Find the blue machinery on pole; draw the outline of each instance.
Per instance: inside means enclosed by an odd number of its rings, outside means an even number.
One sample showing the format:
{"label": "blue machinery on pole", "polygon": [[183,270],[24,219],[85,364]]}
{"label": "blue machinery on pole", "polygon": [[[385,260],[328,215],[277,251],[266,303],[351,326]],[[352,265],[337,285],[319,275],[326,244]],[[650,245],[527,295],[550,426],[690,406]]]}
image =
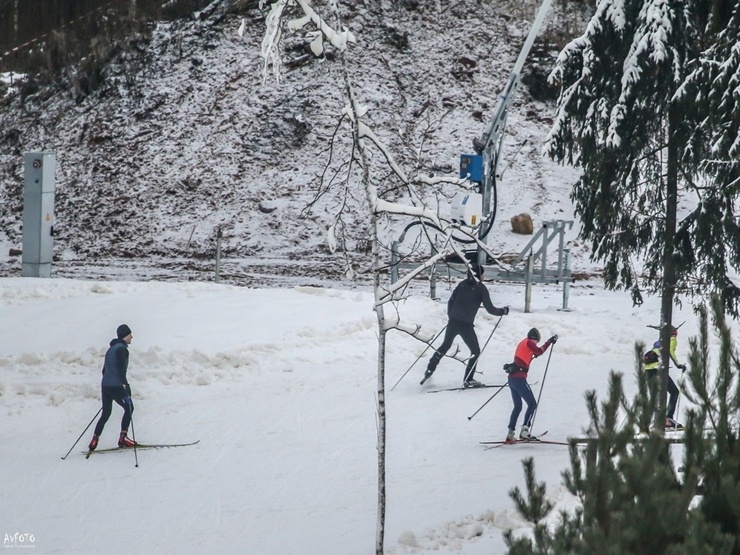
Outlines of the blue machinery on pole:
{"label": "blue machinery on pole", "polygon": [[[508,111],[519,85],[522,68],[553,1],[543,0],[501,95],[493,117],[481,136],[473,141],[474,154],[461,154],[459,177],[469,182],[470,187],[477,190],[478,194],[464,194],[460,203],[467,207],[462,210],[460,205],[453,207],[458,213],[452,216],[453,221],[477,234],[478,246],[474,259],[486,269],[486,278],[526,283],[525,312],[529,312],[532,284],[537,283],[563,284],[563,310],[568,310],[569,287],[571,282],[571,252],[565,248],[564,231],[573,227],[573,221],[556,220],[544,222],[541,228],[513,262],[505,263],[496,259],[485,245],[485,240],[495,220],[497,205],[497,181],[502,175],[499,169]],[[402,263],[399,248],[408,229],[420,221],[406,228],[400,238],[392,244],[390,272],[393,284],[399,279],[399,269],[409,269],[418,268],[418,264]],[[431,266],[430,294],[433,299],[436,295],[437,267],[446,267],[449,274],[466,274],[466,265],[462,260],[455,263],[436,264]],[[548,246],[557,238],[557,264],[548,268]],[[480,207],[480,222],[477,216],[467,212],[472,204]],[[542,237],[542,246],[535,249],[534,244]],[[475,240],[458,239],[463,243],[475,243]]]}

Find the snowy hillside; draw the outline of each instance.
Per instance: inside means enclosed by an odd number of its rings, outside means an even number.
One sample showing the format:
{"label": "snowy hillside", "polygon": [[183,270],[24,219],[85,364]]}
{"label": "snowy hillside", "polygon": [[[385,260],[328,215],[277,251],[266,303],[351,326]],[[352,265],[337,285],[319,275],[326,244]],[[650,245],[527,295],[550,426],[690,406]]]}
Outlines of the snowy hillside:
{"label": "snowy hillside", "polygon": [[[367,250],[366,214],[360,192],[345,199],[340,191],[331,191],[312,206],[329,153],[327,149],[344,105],[338,63],[307,54],[305,37],[299,34],[285,37],[283,82],[263,81],[259,47],[264,31],[264,12],[248,3],[205,16],[156,26],[151,41],[136,38],[103,69],[104,85],[86,97],[68,83],[11,98],[0,111],[0,204],[0,275],[18,276],[21,259],[7,256],[10,248],[21,248],[22,152],[40,150],[57,152],[57,173],[54,275],[92,277],[118,276],[211,280],[217,228],[223,230],[224,278],[229,283],[260,284],[275,270],[305,279],[342,277],[340,255],[329,255],[324,234],[345,201],[349,207],[348,235],[343,244],[363,273],[362,253]],[[537,2],[361,2],[343,2],[343,17],[358,40],[349,53],[350,67],[361,101],[370,108],[370,121],[407,173],[456,178],[460,154],[469,151],[491,116],[535,12]],[[534,101],[522,85],[509,118],[505,152],[507,168],[499,190],[498,221],[489,238],[495,252],[519,252],[529,239],[510,232],[509,217],[522,212],[531,212],[537,228],[545,220],[573,218],[568,196],[575,172],[555,166],[541,155],[542,140],[549,127],[553,106]],[[559,37],[579,19],[558,7],[549,15],[541,37]],[[407,221],[392,221],[383,239],[396,238]],[[335,144],[334,162],[347,160],[346,139]],[[573,243],[577,270],[584,269],[585,253]],[[243,38],[237,32],[242,16],[247,23]],[[287,260],[300,260],[302,268],[293,269]]]}
{"label": "snowy hillside", "polygon": [[[23,534],[36,553],[141,554],[357,555],[374,553],[377,496],[375,323],[371,293],[306,287],[261,289],[194,283],[157,283],[4,278],[0,280],[0,409],[3,421],[0,465],[4,473],[0,521],[5,538]],[[503,438],[512,401],[506,389],[470,420],[496,389],[428,394],[424,391],[460,384],[463,369],[459,362],[444,360],[429,383],[419,387],[425,356],[387,397],[389,440],[387,454],[388,498],[386,552],[393,555],[503,555],[503,530],[529,531],[507,494],[513,486],[525,487],[520,459],[535,456],[538,479],[548,482],[548,495],[559,510],[575,503],[559,482],[568,460],[567,447],[517,445],[487,450],[477,442]],[[538,287],[535,312],[524,315],[522,287],[492,285],[493,303],[512,305],[480,360],[481,380],[500,384],[505,376],[500,369],[531,326],[538,326],[544,335],[559,333],[546,375],[544,358],[534,362],[530,381],[544,387],[534,429],[557,441],[580,433],[587,422],[583,393],[591,388],[603,395],[610,370],[624,371],[629,395],[634,391],[632,342],[655,339],[644,323],[653,322],[660,306],[655,298],[633,309],[626,294],[605,292],[597,285],[580,282],[573,287],[572,312],[559,311],[560,291]],[[129,376],[135,402],[134,431],[141,442],[201,442],[195,446],[153,451],[132,452],[97,454],[86,460],[82,452],[92,433],[88,430],[66,460],[60,460],[98,411],[101,360],[118,323],[127,322],[133,330]],[[422,346],[402,333],[389,335],[388,383],[396,382],[422,351]],[[404,312],[434,334],[446,322],[444,305],[418,295],[405,303]],[[688,336],[696,334],[696,318],[686,306],[675,315],[684,321],[678,355],[685,359]],[[114,446],[122,411],[116,406],[101,439],[101,448]],[[487,338],[497,318],[478,316],[477,334]]]}

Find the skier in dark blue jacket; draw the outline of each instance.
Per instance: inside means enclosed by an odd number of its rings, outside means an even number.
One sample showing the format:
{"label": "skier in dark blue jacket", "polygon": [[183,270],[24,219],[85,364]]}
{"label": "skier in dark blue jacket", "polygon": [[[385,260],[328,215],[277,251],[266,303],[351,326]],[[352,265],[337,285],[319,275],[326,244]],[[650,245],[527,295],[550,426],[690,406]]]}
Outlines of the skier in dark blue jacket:
{"label": "skier in dark blue jacket", "polygon": [[121,430],[118,442],[119,447],[133,447],[137,444],[127,436],[127,431],[130,424],[134,408],[129,384],[127,380],[127,373],[129,357],[128,347],[133,339],[131,330],[128,325],[122,324],[117,329],[117,338],[111,340],[109,349],[106,353],[102,373],[101,391],[102,397],[102,414],[95,428],[93,437],[89,445],[89,451],[95,450],[104,427],[112,412],[112,405],[114,401],[124,409],[121,425]]}
{"label": "skier in dark blue jacket", "polygon": [[477,264],[472,264],[472,273],[468,271],[468,277],[455,288],[448,302],[448,322],[443,342],[430,359],[422,384],[432,375],[441,359],[450,348],[456,336],[460,336],[470,350],[471,355],[466,366],[463,383],[463,387],[480,387],[484,385],[474,379],[477,360],[480,355],[480,348],[477,336],[474,330],[474,320],[481,305],[491,314],[497,316],[507,315],[509,311],[508,306],[499,309],[492,304],[488,290],[482,282],[482,278],[484,271],[483,267]]}

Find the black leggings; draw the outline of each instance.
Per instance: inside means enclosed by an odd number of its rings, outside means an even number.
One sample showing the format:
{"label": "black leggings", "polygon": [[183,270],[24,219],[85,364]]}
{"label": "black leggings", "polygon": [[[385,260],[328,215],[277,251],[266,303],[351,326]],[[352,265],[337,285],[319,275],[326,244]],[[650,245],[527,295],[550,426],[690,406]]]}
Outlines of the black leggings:
{"label": "black leggings", "polygon": [[124,413],[121,423],[121,431],[128,431],[134,407],[131,397],[123,386],[104,386],[101,388],[102,394],[102,414],[95,428],[94,434],[100,436],[106,423],[111,415],[113,400],[124,409]]}
{"label": "black leggings", "polygon": [[476,333],[475,333],[473,324],[459,320],[451,318],[448,323],[443,342],[431,358],[428,364],[428,369],[435,370],[439,362],[452,345],[455,337],[459,335],[470,350],[471,355],[468,361],[465,372],[464,381],[472,379],[475,372],[475,367],[481,351]]}
{"label": "black leggings", "polygon": [[[667,409],[666,417],[673,419],[677,403],[679,391],[672,378],[668,376],[667,390],[668,394]],[[649,380],[654,380],[659,376],[657,369],[647,371],[647,376]]]}

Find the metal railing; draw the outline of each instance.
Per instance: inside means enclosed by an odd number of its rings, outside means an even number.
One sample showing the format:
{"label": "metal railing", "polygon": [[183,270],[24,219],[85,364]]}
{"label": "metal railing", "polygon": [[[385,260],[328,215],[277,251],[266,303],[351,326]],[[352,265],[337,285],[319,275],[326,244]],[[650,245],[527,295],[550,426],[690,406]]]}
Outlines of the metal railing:
{"label": "metal railing", "polygon": [[[484,265],[486,279],[525,283],[525,312],[530,312],[532,291],[532,284],[563,284],[562,310],[568,311],[569,293],[570,285],[573,281],[571,273],[572,255],[570,251],[565,245],[565,230],[572,228],[574,221],[552,220],[543,223],[541,227],[511,264],[496,259],[491,263]],[[450,277],[467,275],[466,265],[457,261],[433,264],[430,270],[430,297],[436,298],[436,284],[441,268]],[[390,273],[392,284],[399,280],[399,270],[417,268],[418,264],[402,262],[399,252],[400,241],[394,241],[392,245]],[[557,240],[557,262],[548,268],[548,251],[552,243]]]}

